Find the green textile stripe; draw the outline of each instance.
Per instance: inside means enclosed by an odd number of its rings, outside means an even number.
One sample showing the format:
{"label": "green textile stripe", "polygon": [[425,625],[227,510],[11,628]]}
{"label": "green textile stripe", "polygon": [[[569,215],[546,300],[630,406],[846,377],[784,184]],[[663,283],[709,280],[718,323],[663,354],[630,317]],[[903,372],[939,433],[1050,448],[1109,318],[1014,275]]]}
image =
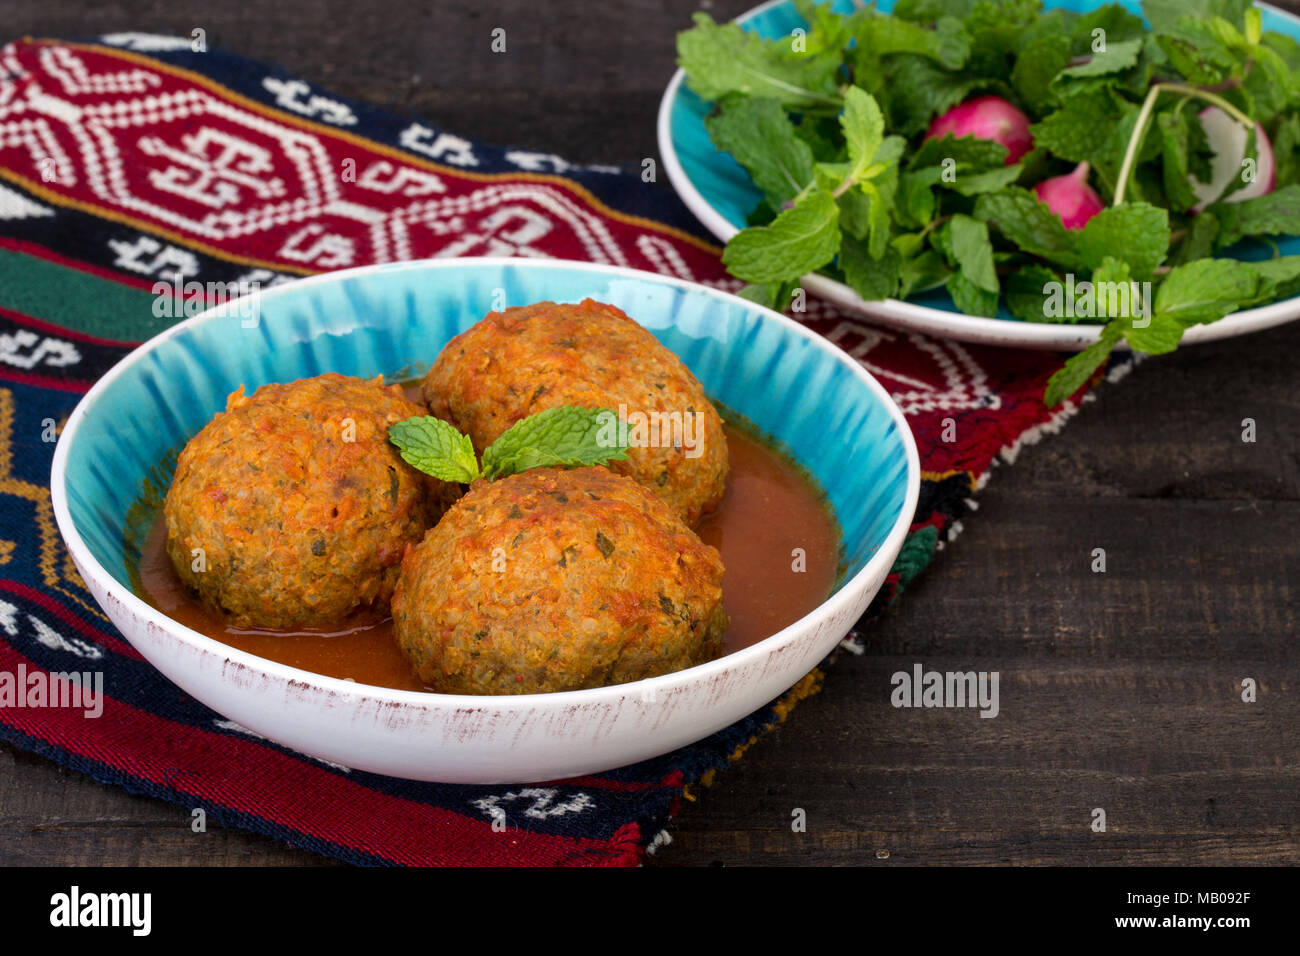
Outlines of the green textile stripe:
{"label": "green textile stripe", "polygon": [[134,288],[16,251],[0,249],[0,305],[41,320],[89,335],[125,342],[142,341],[176,323],[176,318],[153,315],[155,297],[148,291]]}
{"label": "green textile stripe", "polygon": [[895,600],[903,590],[930,562],[933,556],[938,539],[938,531],[933,525],[928,525],[908,534],[891,571],[899,573],[900,579],[895,596]]}

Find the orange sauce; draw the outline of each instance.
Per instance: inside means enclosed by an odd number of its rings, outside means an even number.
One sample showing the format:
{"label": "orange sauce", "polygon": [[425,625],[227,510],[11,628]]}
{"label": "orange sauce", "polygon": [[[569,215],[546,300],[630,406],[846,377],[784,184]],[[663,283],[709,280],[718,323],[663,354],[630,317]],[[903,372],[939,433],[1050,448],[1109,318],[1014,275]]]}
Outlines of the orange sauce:
{"label": "orange sauce", "polygon": [[[727,425],[730,471],[726,496],[717,511],[705,517],[697,531],[702,539],[720,550],[724,565],[724,604],[732,623],[723,640],[729,654],[762,640],[812,611],[829,596],[836,580],[840,556],[839,530],[820,492],[788,458],[742,430]],[[391,619],[345,626],[336,631],[276,631],[234,628],[192,598],[174,571],[165,550],[165,523],[160,514],[142,547],[138,581],[142,599],[181,624],[248,653],[308,671],[368,684],[411,690],[425,690],[392,637]]]}

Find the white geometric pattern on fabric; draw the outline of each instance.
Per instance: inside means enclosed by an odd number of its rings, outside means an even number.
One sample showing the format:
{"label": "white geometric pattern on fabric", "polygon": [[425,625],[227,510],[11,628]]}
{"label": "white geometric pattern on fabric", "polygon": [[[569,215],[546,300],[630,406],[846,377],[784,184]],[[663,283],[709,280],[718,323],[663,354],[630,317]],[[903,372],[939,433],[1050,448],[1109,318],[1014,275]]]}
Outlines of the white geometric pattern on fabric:
{"label": "white geometric pattern on fabric", "polygon": [[0,186],[0,219],[12,220],[37,217],[50,216],[54,214],[52,210],[33,201],[3,186]]}

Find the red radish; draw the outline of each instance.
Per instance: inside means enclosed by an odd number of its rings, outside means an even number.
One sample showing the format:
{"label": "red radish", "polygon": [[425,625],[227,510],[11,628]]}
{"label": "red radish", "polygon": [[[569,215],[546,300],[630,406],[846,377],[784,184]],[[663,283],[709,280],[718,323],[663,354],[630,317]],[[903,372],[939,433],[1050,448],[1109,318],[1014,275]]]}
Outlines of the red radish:
{"label": "red radish", "polygon": [[[1202,183],[1193,176],[1189,182],[1199,201],[1191,210],[1197,212],[1218,199],[1235,178],[1243,175],[1247,135],[1247,129],[1219,107],[1209,106],[1200,112],[1199,118],[1214,156],[1212,161],[1210,182]],[[1225,202],[1238,202],[1268,194],[1274,189],[1276,178],[1276,164],[1270,141],[1262,126],[1256,123],[1256,140],[1257,160],[1254,171],[1254,180],[1225,198]]]}
{"label": "red radish", "polygon": [[1067,229],[1080,230],[1093,217],[1104,209],[1101,199],[1087,184],[1089,164],[1085,162],[1080,164],[1071,173],[1041,181],[1034,186],[1034,191],[1038,198],[1059,216]]}
{"label": "red radish", "polygon": [[1000,143],[1007,148],[1006,166],[1015,163],[1034,146],[1029,129],[1030,122],[1027,116],[1008,101],[997,96],[987,95],[966,101],[952,108],[934,120],[928,129],[925,139],[940,138],[950,134],[956,137],[972,136]]}

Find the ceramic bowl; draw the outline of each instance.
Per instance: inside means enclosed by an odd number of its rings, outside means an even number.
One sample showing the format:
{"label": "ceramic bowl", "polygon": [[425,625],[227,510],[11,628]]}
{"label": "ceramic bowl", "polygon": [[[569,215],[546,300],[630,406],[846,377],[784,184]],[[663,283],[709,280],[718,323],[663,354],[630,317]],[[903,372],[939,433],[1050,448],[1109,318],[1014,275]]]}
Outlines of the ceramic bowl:
{"label": "ceramic bowl", "polygon": [[[729,155],[714,149],[703,122],[713,104],[702,101],[684,84],[684,72],[676,71],[661,100],[658,118],[658,145],[664,168],[674,189],[700,222],[723,243],[746,225],[746,218],[763,197],[748,175]],[[995,318],[962,314],[944,289],[922,293],[905,300],[866,301],[845,284],[821,275],[808,275],[801,282],[806,289],[844,309],[863,315],[880,324],[956,340],[999,346],[1080,351],[1097,340],[1102,326],[1095,323],[1033,323],[1016,319],[1003,307]],[[1231,314],[1215,322],[1188,328],[1181,341],[1186,344],[1216,340],[1257,331],[1300,318],[1300,296]],[[793,29],[807,27],[791,0],[771,0],[735,18],[743,28],[766,38],[790,35]],[[1300,41],[1300,17],[1261,3],[1263,29],[1277,31]],[[1047,0],[1045,7],[1085,12],[1101,5],[1097,0]],[[1300,237],[1286,237],[1277,243],[1282,255],[1300,254]],[[831,0],[832,8],[843,14],[863,4],[854,0]],[[1264,259],[1272,252],[1261,245],[1240,254]],[[1140,16],[1140,2],[1120,0],[1122,6]],[[892,10],[894,0],[881,0],[875,5],[884,12]]]}
{"label": "ceramic bowl", "polygon": [[[511,783],[566,777],[630,764],[705,737],[778,697],[818,663],[846,633],[879,589],[899,552],[917,502],[920,472],[916,446],[901,412],[878,382],[833,345],[776,312],[703,286],[627,269],[552,260],[468,259],[410,262],[335,272],[275,287],[184,321],[135,350],[96,384],[68,419],[55,452],[52,476],[53,509],[71,556],[92,593],[121,632],[163,675],[212,709],[263,736],[312,756],[364,770],[412,779],[465,783]],[[690,367],[712,397],[749,418],[808,469],[827,493],[843,532],[844,571],[832,596],[813,612],[754,646],[694,668],[633,683],[564,693],[512,696],[459,696],[388,689],[313,674],[232,648],[171,620],[132,592],[129,570],[139,554],[126,533],[127,515],[149,476],[223,407],[228,392],[335,371],[358,376],[420,374],[448,340],[497,307],[549,300],[574,303],[588,297],[614,304],[643,324]]]}

